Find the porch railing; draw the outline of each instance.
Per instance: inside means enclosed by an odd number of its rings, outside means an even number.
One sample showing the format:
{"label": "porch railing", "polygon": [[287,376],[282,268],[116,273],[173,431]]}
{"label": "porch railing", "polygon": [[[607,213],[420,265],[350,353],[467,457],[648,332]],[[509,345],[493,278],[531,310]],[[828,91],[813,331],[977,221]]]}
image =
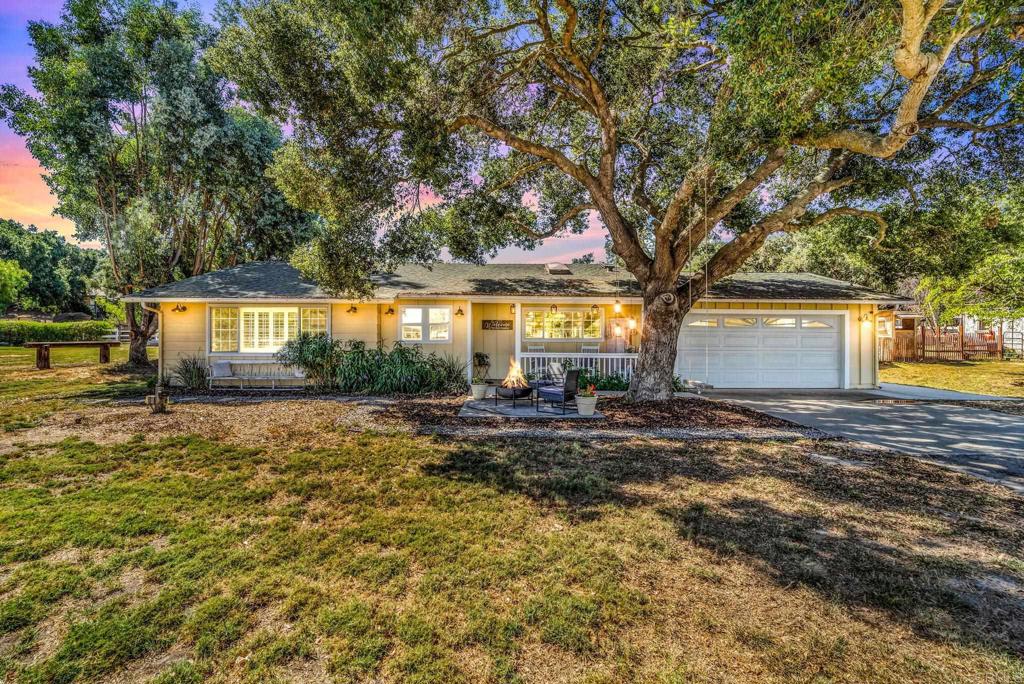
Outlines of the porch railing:
{"label": "porch railing", "polygon": [[618,375],[629,379],[636,365],[637,353],[587,353],[529,352],[521,354],[521,363],[524,372],[528,374],[541,375],[551,362],[561,363],[564,368],[584,368],[605,375]]}

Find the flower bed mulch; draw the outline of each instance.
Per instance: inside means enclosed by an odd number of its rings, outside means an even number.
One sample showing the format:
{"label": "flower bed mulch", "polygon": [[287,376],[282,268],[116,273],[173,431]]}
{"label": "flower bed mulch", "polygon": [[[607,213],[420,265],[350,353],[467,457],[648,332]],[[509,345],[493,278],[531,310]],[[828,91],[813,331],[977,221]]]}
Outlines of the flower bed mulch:
{"label": "flower bed mulch", "polygon": [[[679,397],[663,402],[648,402],[630,403],[620,398],[602,398],[598,402],[598,411],[606,417],[601,421],[591,421],[554,418],[541,421],[544,428],[605,429],[688,428],[792,428],[795,424],[754,410],[724,401]],[[436,427],[500,425],[532,423],[540,427],[540,423],[533,420],[497,416],[485,418],[461,418],[457,415],[464,398],[401,399],[381,408],[377,415],[387,423],[411,424],[416,427]]]}

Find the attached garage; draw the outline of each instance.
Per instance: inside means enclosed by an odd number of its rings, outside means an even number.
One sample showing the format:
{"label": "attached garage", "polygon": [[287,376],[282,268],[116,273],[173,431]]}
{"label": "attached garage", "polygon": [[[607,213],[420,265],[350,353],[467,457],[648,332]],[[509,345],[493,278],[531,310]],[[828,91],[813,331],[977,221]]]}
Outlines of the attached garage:
{"label": "attached garage", "polygon": [[680,335],[675,373],[681,377],[707,382],[717,388],[840,388],[844,386],[844,354],[846,322],[844,315],[794,312],[790,310],[772,311],[713,313],[696,312],[686,317]]}

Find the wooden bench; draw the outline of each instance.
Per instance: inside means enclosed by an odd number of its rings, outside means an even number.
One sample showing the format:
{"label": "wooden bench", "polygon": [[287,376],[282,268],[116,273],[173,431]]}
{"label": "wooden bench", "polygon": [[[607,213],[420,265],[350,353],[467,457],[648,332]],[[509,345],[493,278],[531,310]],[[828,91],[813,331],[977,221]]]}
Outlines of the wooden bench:
{"label": "wooden bench", "polygon": [[246,360],[220,360],[209,363],[208,374],[208,388],[214,390],[216,381],[239,381],[238,389],[244,389],[247,382],[250,389],[256,389],[254,383],[271,382],[271,389],[278,389],[277,381],[301,381],[301,384],[291,385],[282,385],[279,389],[303,389],[305,385],[305,376],[299,369],[287,369],[282,364],[272,361]]}
{"label": "wooden bench", "polygon": [[34,348],[36,352],[35,357],[37,369],[41,370],[50,369],[50,348],[55,347],[99,347],[99,363],[105,364],[110,362],[110,347],[119,347],[121,342],[117,341],[100,340],[102,341],[65,341],[43,342],[27,342],[22,345],[26,348]]}

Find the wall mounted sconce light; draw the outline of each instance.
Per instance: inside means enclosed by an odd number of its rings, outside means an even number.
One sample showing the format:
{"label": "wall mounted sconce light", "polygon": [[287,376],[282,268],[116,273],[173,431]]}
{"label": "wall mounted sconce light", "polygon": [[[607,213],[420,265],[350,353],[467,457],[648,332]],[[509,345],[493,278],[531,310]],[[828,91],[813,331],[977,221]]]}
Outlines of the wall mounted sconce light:
{"label": "wall mounted sconce light", "polygon": [[353,314],[357,312],[357,308],[353,303],[346,311],[346,313]]}
{"label": "wall mounted sconce light", "polygon": [[618,314],[622,312],[622,306],[619,300],[615,300],[613,307],[613,313]]}
{"label": "wall mounted sconce light", "polygon": [[622,337],[623,335],[623,329],[621,325],[617,324],[616,324],[613,329],[614,335],[616,337]]}
{"label": "wall mounted sconce light", "polygon": [[627,327],[631,330],[635,330],[637,327],[637,323],[636,319],[632,318],[629,318],[627,322]]}
{"label": "wall mounted sconce light", "polygon": [[858,317],[858,319],[861,323],[863,327],[868,328],[872,325],[872,314],[868,313],[869,314],[864,314]]}
{"label": "wall mounted sconce light", "polygon": [[597,314],[600,309],[599,307],[596,303],[591,305],[591,312],[595,314]]}
{"label": "wall mounted sconce light", "polygon": [[454,315],[460,317],[464,316],[465,315],[462,308],[460,306],[456,311]]}
{"label": "wall mounted sconce light", "polygon": [[185,305],[178,303],[172,309],[173,312],[180,313],[184,312],[188,309]]}
{"label": "wall mounted sconce light", "polygon": [[384,314],[390,316],[395,315],[395,311],[393,307],[394,306],[387,306],[389,307],[385,310]]}
{"label": "wall mounted sconce light", "polygon": [[558,312],[558,308],[556,304],[552,304],[550,307],[550,312],[552,313],[556,313]]}
{"label": "wall mounted sconce light", "polygon": [[514,315],[516,311],[516,305],[513,303],[509,305],[509,311],[510,315]]}

